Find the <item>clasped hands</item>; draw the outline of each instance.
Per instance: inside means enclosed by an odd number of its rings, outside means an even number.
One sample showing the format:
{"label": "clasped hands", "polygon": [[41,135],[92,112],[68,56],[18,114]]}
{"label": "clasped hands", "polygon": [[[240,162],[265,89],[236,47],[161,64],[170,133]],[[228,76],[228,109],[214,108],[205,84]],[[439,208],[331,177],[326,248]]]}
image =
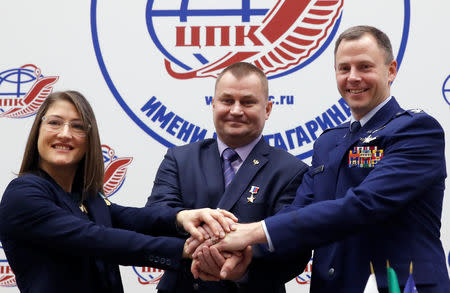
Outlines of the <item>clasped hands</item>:
{"label": "clasped hands", "polygon": [[219,281],[220,279],[239,280],[244,276],[251,261],[252,255],[252,251],[249,240],[245,237],[246,230],[244,226],[252,224],[238,224],[237,219],[233,214],[225,210],[204,208],[196,210],[183,210],[177,214],[177,223],[185,229],[192,236],[186,240],[184,248],[184,256],[190,256],[193,258],[191,269],[194,278],[200,278],[206,281]]}

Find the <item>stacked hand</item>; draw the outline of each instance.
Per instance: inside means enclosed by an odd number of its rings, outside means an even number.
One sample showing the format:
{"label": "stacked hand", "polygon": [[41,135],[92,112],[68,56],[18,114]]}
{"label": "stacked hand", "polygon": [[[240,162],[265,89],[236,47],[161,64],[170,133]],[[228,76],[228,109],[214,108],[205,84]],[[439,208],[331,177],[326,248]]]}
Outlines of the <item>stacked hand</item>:
{"label": "stacked hand", "polygon": [[[206,281],[218,281],[221,279],[238,280],[244,275],[251,260],[252,254],[251,247],[249,246],[241,250],[230,251],[222,250],[220,251],[216,246],[236,232],[231,232],[223,238],[217,238],[210,234],[206,235],[204,233],[204,241],[199,241],[198,239],[191,237],[186,241],[186,250],[188,253],[192,253],[193,263],[192,261],[191,271],[196,279],[199,278]],[[207,233],[211,230],[207,225],[203,225],[203,230]],[[239,226],[233,225],[234,229]]]}
{"label": "stacked hand", "polygon": [[250,245],[241,251],[228,252],[224,251],[219,251],[216,246],[211,246],[212,241],[208,240],[198,247],[193,255],[193,259],[191,270],[194,278],[200,278],[206,281],[217,281],[221,279],[236,280],[240,279],[244,276],[248,266],[250,264],[252,256],[252,251]]}
{"label": "stacked hand", "polygon": [[243,277],[251,260],[252,256],[251,244],[262,243],[267,242],[260,222],[245,224],[237,224],[237,218],[231,213],[227,211],[218,209],[216,210],[206,208],[195,210],[183,210],[177,214],[177,221],[178,225],[183,227],[192,236],[186,241],[183,253],[185,257],[190,255],[193,259],[191,270],[195,278],[200,278],[206,281],[217,281],[221,279],[237,280]]}
{"label": "stacked hand", "polygon": [[209,208],[202,208],[204,209],[184,210],[177,213],[176,217],[177,225],[181,227],[193,237],[199,241],[203,241],[208,236],[222,238],[226,236],[224,235],[232,230],[237,219],[233,214],[225,210],[219,209],[214,210]]}

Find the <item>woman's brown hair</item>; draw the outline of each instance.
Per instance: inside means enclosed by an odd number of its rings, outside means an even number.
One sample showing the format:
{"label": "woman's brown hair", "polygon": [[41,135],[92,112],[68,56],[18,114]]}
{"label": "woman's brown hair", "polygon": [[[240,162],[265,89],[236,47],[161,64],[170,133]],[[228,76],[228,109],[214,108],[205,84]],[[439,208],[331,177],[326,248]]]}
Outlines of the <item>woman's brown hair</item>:
{"label": "woman's brown hair", "polygon": [[80,162],[77,171],[76,177],[82,180],[81,184],[82,198],[84,201],[88,195],[96,196],[98,192],[103,192],[104,170],[104,165],[97,123],[92,109],[89,103],[83,95],[76,91],[63,91],[50,94],[41,106],[37,113],[30,132],[26,145],[19,176],[28,173],[35,173],[39,172],[39,155],[37,145],[42,118],[53,103],[58,100],[64,100],[73,104],[77,110],[84,124],[90,126],[86,136],[87,148],[84,158]]}

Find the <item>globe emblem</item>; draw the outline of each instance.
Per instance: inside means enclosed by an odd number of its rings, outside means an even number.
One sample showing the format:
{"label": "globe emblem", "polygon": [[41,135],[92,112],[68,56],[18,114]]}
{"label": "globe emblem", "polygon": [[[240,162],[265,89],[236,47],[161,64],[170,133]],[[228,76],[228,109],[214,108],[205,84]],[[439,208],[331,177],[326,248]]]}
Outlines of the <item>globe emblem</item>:
{"label": "globe emblem", "polygon": [[300,69],[310,63],[324,51],[337,30],[344,1],[290,0],[283,1],[267,0],[252,1],[246,0],[215,1],[181,0],[178,7],[172,7],[164,0],[150,0],[147,4],[146,14],[147,28],[154,43],[164,56],[166,69],[169,75],[178,79],[185,79],[209,77],[216,77],[227,66],[235,62],[244,61],[252,63],[264,71],[269,78],[280,77]]}
{"label": "globe emblem", "polygon": [[49,76],[45,77],[41,74],[41,70],[33,64],[27,64],[17,69],[13,69],[0,73],[0,117],[17,118],[25,118],[35,115],[47,96],[53,91],[53,86],[59,78],[58,76]]}
{"label": "globe emblem", "polygon": [[444,99],[447,103],[449,106],[450,104],[450,74],[445,80],[442,87],[442,91]]}
{"label": "globe emblem", "polygon": [[160,280],[164,274],[165,271],[161,269],[150,267],[134,267],[133,265],[133,271],[134,271],[138,278],[138,282],[143,285],[158,284]]}
{"label": "globe emblem", "polygon": [[[25,67],[11,69],[4,71],[0,73],[0,98],[2,101],[13,98],[15,99],[22,98],[29,90],[33,84],[36,80],[36,77],[34,69],[29,69],[30,65]],[[13,103],[0,103],[0,113],[4,112],[11,107],[15,107]]]}
{"label": "globe emblem", "polygon": [[112,160],[114,160],[118,158],[112,151],[111,153],[111,148],[109,146],[103,145],[102,146],[102,150],[103,158],[105,166],[109,164]]}

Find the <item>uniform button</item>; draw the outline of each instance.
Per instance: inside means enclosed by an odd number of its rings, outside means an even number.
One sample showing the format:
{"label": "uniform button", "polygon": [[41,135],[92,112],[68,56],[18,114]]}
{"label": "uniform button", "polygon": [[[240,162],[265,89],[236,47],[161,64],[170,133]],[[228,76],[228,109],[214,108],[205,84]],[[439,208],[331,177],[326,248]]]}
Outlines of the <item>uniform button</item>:
{"label": "uniform button", "polygon": [[160,259],[159,256],[155,256],[154,262],[155,261],[157,263],[158,263]]}
{"label": "uniform button", "polygon": [[332,277],[334,275],[335,271],[335,269],[334,268],[330,268],[328,274],[329,272],[329,276]]}
{"label": "uniform button", "polygon": [[161,258],[160,261],[161,264],[165,264],[166,261],[165,258]]}
{"label": "uniform button", "polygon": [[154,258],[153,259],[153,255],[151,255],[148,257],[149,261],[153,262]]}
{"label": "uniform button", "polygon": [[199,287],[198,283],[194,283],[193,285],[193,289],[196,290],[200,289],[199,288]]}
{"label": "uniform button", "polygon": [[170,266],[171,264],[171,260],[169,259],[167,259],[166,264]]}

